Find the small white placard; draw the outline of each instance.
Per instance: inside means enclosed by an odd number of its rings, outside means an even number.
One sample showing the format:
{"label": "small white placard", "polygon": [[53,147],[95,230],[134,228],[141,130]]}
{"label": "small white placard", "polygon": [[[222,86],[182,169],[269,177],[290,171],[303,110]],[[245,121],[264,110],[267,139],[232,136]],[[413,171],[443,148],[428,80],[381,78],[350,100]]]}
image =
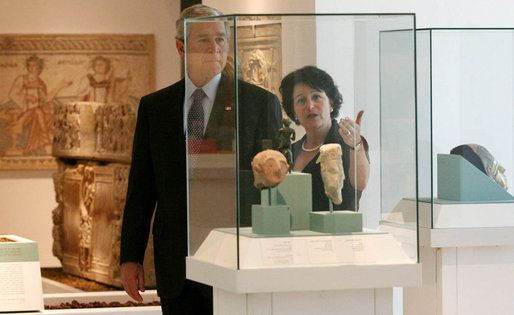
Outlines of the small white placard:
{"label": "small white placard", "polygon": [[337,258],[334,245],[334,241],[332,237],[320,237],[316,238],[308,239],[307,244],[309,261],[314,264],[320,264],[335,263],[337,262]]}
{"label": "small white placard", "polygon": [[262,258],[264,265],[290,265],[294,263],[293,246],[293,238],[270,238],[261,240]]}
{"label": "small white placard", "polygon": [[360,236],[350,236],[343,238],[336,239],[335,242],[336,251],[338,255],[338,263],[368,263],[375,262],[374,251],[372,244],[367,236],[362,235]]}
{"label": "small white placard", "polygon": [[42,284],[41,286],[40,266],[39,262],[16,262],[8,263],[4,262],[0,264],[0,312],[13,311],[30,311],[43,309]]}
{"label": "small white placard", "polygon": [[313,264],[353,263],[365,263],[374,262],[375,260],[372,253],[373,252],[371,244],[367,238],[362,236],[348,236],[335,238],[331,236],[329,237],[321,237],[309,239],[307,243],[309,261]]}
{"label": "small white placard", "polygon": [[261,239],[260,243],[263,265],[269,266],[290,265],[307,264],[307,258],[305,254],[305,243],[303,238],[294,237],[292,238],[271,238]]}

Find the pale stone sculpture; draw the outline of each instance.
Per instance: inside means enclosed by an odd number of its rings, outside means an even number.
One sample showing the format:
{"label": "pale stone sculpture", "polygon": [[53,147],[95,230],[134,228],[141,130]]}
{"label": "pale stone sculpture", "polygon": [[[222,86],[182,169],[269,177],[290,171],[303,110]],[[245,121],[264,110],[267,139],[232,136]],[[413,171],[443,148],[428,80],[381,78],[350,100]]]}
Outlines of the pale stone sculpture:
{"label": "pale stone sculpture", "polygon": [[[451,150],[451,154],[457,154],[461,155],[469,161],[472,162],[474,158],[474,163],[472,163],[488,176],[494,180],[497,184],[505,190],[508,190],[507,178],[505,174],[505,169],[489,151],[484,147],[478,144],[471,143],[456,147]],[[470,149],[474,152],[472,154],[469,149]]]}
{"label": "pale stone sculpture", "polygon": [[135,129],[137,104],[110,104],[94,102],[73,102],[55,106],[54,115],[54,134],[53,155],[57,157],[75,159],[108,161],[129,163],[131,158],[133,133]]}
{"label": "pale stone sculpture", "polygon": [[316,162],[316,163],[320,163],[321,169],[321,173],[324,185],[325,194],[331,199],[334,204],[342,204],[342,195],[341,191],[345,177],[342,165],[341,155],[342,155],[341,145],[332,143],[323,145],[320,148],[320,155]]}
{"label": "pale stone sculpture", "polygon": [[[119,259],[122,220],[128,182],[131,146],[136,120],[136,105],[127,104],[84,102],[71,102],[56,106],[54,114],[54,135],[53,154],[57,157],[58,171],[53,177],[58,206],[52,211],[53,227],[52,234],[54,239],[53,254],[60,259],[64,272],[111,285],[121,287]],[[155,281],[153,261],[153,245],[151,235],[144,261],[145,277],[145,287],[155,287]]]}
{"label": "pale stone sculpture", "polygon": [[254,186],[259,189],[263,189],[277,186],[284,178],[289,168],[289,166],[284,156],[281,152],[274,150],[264,150],[255,155],[251,163],[254,176]]}

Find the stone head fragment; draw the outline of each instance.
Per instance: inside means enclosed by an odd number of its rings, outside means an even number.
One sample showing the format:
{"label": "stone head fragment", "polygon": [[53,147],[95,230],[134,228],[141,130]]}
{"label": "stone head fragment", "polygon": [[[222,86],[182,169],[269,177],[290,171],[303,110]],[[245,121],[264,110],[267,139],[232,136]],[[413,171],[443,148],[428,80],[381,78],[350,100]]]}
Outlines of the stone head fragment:
{"label": "stone head fragment", "polygon": [[254,186],[259,189],[263,189],[277,186],[284,178],[289,168],[289,166],[284,156],[281,152],[274,150],[264,150],[255,155],[251,163],[254,176]]}

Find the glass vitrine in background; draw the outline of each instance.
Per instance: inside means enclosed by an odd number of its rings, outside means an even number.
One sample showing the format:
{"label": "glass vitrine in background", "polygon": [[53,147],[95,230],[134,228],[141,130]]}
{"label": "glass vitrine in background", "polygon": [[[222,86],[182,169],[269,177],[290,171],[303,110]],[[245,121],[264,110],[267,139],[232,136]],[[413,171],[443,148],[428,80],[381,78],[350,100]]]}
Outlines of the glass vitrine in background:
{"label": "glass vitrine in background", "polygon": [[514,29],[423,29],[417,31],[418,111],[419,159],[420,225],[429,228],[494,227],[513,226],[514,190]]}
{"label": "glass vitrine in background", "polygon": [[[232,269],[267,268],[287,266],[417,264],[416,173],[415,71],[414,18],[413,14],[356,15],[232,15],[223,17],[190,19],[186,21],[186,33],[195,34],[199,29],[229,33],[226,51],[228,63],[223,70],[213,108],[202,139],[196,139],[188,132],[189,257]],[[369,146],[370,175],[358,205],[355,200],[348,208],[359,209],[348,214],[348,220],[355,220],[358,229],[336,230],[313,228],[312,195],[313,186],[323,184],[302,173],[290,173],[276,188],[259,190],[254,185],[254,172],[250,164],[256,154],[267,149],[277,149],[280,143],[274,130],[281,128],[274,113],[278,101],[283,102],[279,87],[284,76],[305,66],[314,66],[327,72],[334,80],[342,95],[343,103],[337,119],[347,117],[355,120],[358,113],[364,111],[360,129]],[[186,37],[186,72],[196,71],[196,62],[217,63],[215,51],[221,49],[216,42],[202,43],[202,38]],[[393,212],[400,201],[411,197],[415,202],[404,209],[410,219],[396,224],[412,231],[407,238],[380,228],[378,223]],[[297,142],[305,133],[303,126],[293,124]],[[186,78],[186,96],[193,94],[193,86]],[[271,206],[273,211],[256,214],[256,210]],[[212,45],[203,51],[197,47]],[[402,243],[410,243],[409,248],[403,247]],[[321,223],[330,225],[332,221]]]}

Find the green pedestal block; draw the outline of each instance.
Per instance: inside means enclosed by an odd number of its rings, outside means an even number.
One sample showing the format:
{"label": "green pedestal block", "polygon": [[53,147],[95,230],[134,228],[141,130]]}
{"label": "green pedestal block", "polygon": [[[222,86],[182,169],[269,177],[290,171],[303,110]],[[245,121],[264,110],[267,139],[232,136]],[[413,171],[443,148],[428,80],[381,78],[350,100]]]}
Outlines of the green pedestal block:
{"label": "green pedestal block", "polygon": [[[292,219],[291,230],[304,230],[309,229],[309,214],[312,210],[312,185],[311,174],[295,172],[286,175],[283,181],[276,187],[271,190],[277,193],[271,197],[273,201],[280,205],[289,205]],[[269,204],[269,195],[267,190],[261,190],[261,204],[265,205]],[[276,200],[273,199],[276,196]]]}
{"label": "green pedestal block", "polygon": [[488,176],[482,172],[463,157],[459,155],[443,154],[438,154],[437,159],[437,171],[438,198],[442,199],[458,201],[513,201],[514,197],[502,188]]}
{"label": "green pedestal block", "polygon": [[362,214],[357,212],[349,211],[335,211],[331,213],[328,211],[320,211],[316,212],[310,212],[310,230],[319,232],[328,233],[339,233],[362,232]]}
{"label": "green pedestal block", "polygon": [[272,206],[260,205],[252,205],[252,233],[260,235],[269,236],[290,235],[291,218],[289,208],[287,205],[276,205]]}

